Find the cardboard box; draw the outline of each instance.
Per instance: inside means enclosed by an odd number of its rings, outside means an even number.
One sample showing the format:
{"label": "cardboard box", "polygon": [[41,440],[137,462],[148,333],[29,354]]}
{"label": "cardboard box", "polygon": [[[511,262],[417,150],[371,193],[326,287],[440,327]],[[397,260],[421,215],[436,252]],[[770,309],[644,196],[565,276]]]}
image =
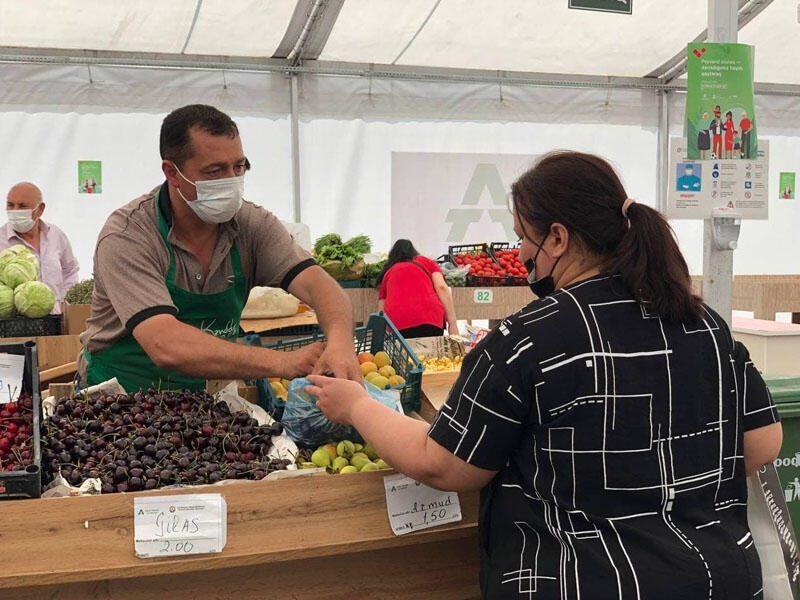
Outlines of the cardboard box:
{"label": "cardboard box", "polygon": [[68,335],[81,334],[86,328],[86,321],[91,314],[91,304],[72,304],[64,302],[62,334]]}
{"label": "cardboard box", "polygon": [[442,358],[446,357],[453,358],[465,355],[467,348],[461,338],[457,338],[452,336],[435,336],[431,337],[410,338],[405,340],[418,357],[435,358]]}

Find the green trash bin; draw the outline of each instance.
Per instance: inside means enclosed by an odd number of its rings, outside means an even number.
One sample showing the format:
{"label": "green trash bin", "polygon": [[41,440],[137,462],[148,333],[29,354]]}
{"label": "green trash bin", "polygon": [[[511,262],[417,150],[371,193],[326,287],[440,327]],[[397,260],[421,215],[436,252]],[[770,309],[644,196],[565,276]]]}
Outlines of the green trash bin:
{"label": "green trash bin", "polygon": [[779,456],[774,463],[784,494],[796,537],[800,540],[800,377],[763,376],[775,402],[783,426],[783,442]]}

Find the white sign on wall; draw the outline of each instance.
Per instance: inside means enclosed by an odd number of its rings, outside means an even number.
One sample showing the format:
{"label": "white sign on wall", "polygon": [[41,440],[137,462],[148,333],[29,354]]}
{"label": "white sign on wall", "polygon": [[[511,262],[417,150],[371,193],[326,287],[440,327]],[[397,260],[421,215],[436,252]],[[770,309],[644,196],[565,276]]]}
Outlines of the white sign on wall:
{"label": "white sign on wall", "polygon": [[513,229],[513,219],[507,207],[507,195],[511,185],[517,178],[532,166],[535,157],[531,155],[502,154],[420,153],[392,152],[391,236],[393,241],[402,238],[410,239],[420,253],[434,257],[447,252],[447,245],[499,241],[517,241]]}
{"label": "white sign on wall", "polygon": [[768,219],[768,141],[758,139],[758,156],[754,159],[724,159],[698,160],[686,158],[686,140],[682,138],[670,138],[670,157],[666,214],[670,219],[703,219],[711,217],[712,208],[725,208],[734,210],[743,219]]}

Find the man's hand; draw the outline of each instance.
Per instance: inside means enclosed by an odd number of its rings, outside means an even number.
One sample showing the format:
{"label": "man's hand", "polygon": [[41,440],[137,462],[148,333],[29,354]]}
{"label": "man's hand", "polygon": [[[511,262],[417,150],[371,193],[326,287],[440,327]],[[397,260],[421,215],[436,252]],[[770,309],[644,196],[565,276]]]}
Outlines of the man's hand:
{"label": "man's hand", "polygon": [[288,352],[276,351],[284,355],[281,365],[280,373],[274,375],[290,379],[300,377],[304,377],[312,372],[323,354],[326,346],[321,342],[313,342],[293,351]]}
{"label": "man's hand", "polygon": [[312,372],[314,374],[332,375],[339,378],[347,379],[359,382],[363,381],[361,370],[357,359],[352,341],[345,345],[335,344],[329,341],[326,345],[324,351],[317,362]]}

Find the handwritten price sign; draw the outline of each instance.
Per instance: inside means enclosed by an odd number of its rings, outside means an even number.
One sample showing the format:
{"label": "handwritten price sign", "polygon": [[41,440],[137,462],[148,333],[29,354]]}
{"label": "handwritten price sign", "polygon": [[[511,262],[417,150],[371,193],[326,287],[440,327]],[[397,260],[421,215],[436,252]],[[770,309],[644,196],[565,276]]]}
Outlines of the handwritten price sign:
{"label": "handwritten price sign", "polygon": [[134,520],[135,554],[141,558],[150,558],[164,556],[177,556],[221,552],[226,542],[226,530],[227,520],[225,499],[219,494],[196,494],[194,495],[175,495],[159,497],[138,497],[134,499]]}
{"label": "handwritten price sign", "polygon": [[462,520],[459,498],[456,492],[443,492],[429,487],[401,474],[396,474],[384,477],[385,493],[390,524],[394,533],[400,535],[419,530]]}

